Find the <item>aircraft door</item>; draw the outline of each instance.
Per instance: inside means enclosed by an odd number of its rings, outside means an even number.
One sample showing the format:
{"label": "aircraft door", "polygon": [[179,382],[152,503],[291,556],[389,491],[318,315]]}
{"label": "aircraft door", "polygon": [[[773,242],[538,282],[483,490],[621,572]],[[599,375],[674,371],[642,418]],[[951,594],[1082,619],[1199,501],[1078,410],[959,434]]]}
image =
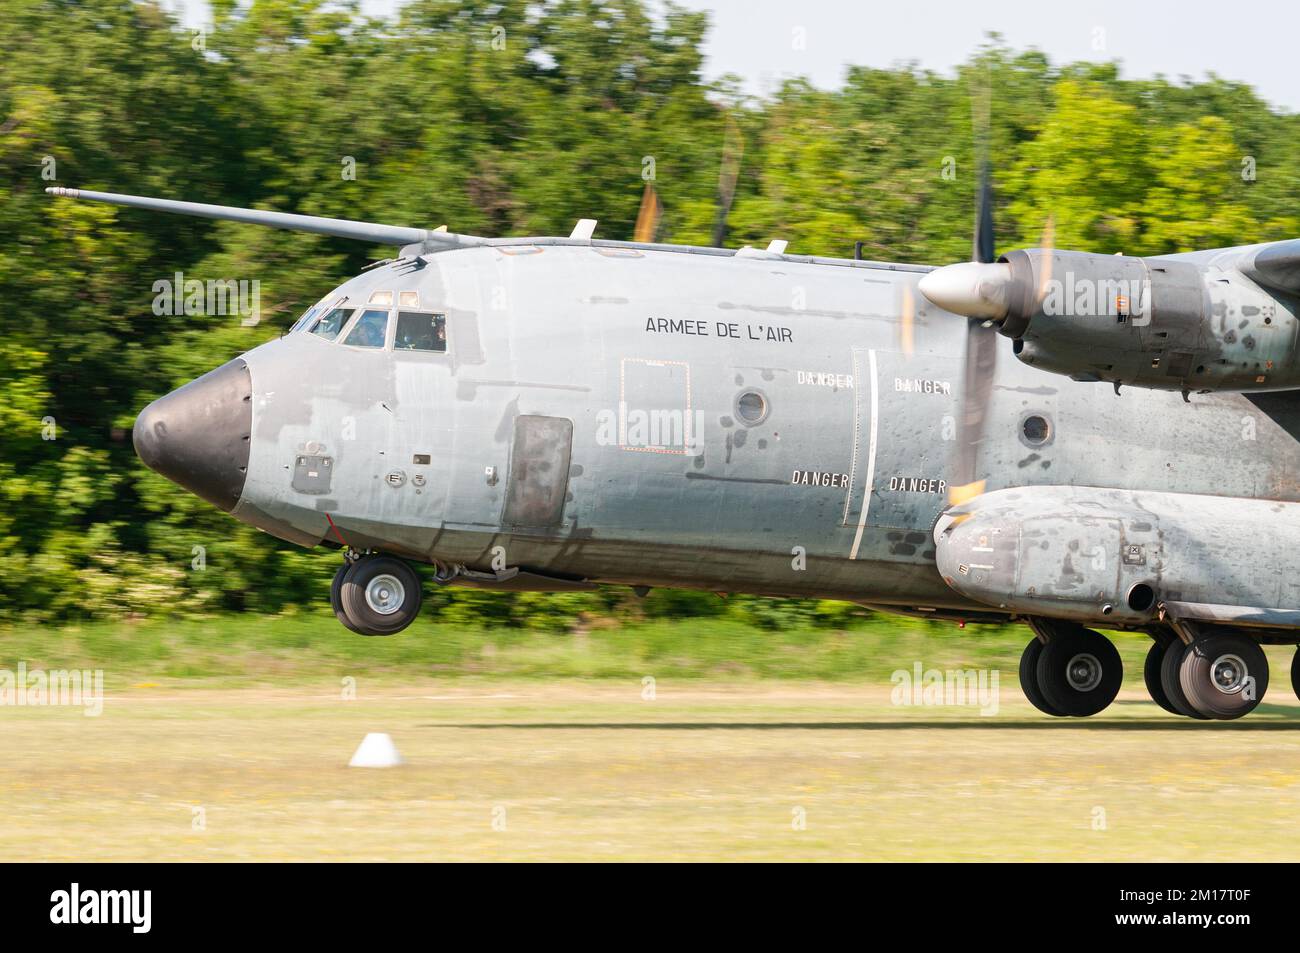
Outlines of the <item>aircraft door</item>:
{"label": "aircraft door", "polygon": [[531,415],[519,415],[515,420],[502,522],[505,528],[540,529],[558,528],[562,522],[567,493],[572,448],[573,422],[566,418]]}

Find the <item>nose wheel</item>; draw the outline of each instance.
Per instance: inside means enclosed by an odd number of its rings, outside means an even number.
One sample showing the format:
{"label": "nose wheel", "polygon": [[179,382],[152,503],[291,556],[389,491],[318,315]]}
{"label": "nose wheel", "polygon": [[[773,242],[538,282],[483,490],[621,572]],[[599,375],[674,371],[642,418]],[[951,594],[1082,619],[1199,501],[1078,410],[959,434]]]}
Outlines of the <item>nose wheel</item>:
{"label": "nose wheel", "polygon": [[331,607],[339,622],[350,630],[359,634],[363,634],[343,611],[341,600],[341,588],[343,579],[354,564],[346,560],[337,570],[332,580],[330,592],[330,601]]}
{"label": "nose wheel", "polygon": [[381,636],[395,634],[410,625],[418,615],[422,599],[421,581],[415,571],[403,560],[381,555],[368,555],[347,563],[336,573],[331,588],[331,605],[339,621],[350,630],[366,636]]}

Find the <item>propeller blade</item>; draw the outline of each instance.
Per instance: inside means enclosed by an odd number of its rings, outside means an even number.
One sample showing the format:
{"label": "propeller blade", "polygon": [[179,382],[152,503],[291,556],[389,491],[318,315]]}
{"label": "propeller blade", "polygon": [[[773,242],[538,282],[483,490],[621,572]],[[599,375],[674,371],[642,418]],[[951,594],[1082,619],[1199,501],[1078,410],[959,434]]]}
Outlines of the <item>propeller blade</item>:
{"label": "propeller blade", "polygon": [[660,217],[662,212],[662,206],[654,188],[653,182],[647,181],[635,226],[633,240],[637,242],[648,243],[654,242]]}
{"label": "propeller blade", "polygon": [[737,124],[733,118],[728,117],[725,130],[717,196],[717,210],[711,243],[715,247],[723,247],[726,238],[727,220],[734,198],[735,188],[744,152],[744,141]]}
{"label": "propeller blade", "polygon": [[953,484],[949,491],[949,502],[956,505],[979,495],[984,491],[985,481],[979,478],[979,451],[983,440],[991,390],[996,366],[998,335],[995,327],[990,321],[973,319],[968,322],[962,396],[957,438],[958,443]]}
{"label": "propeller blade", "polygon": [[976,224],[973,245],[973,261],[986,264],[996,261],[995,241],[992,211],[992,188],[989,164],[987,159],[982,159],[980,163],[979,181],[977,201]]}
{"label": "propeller blade", "polygon": [[[974,316],[968,321],[956,467],[948,499],[952,505],[959,505],[985,492],[985,481],[979,478],[979,452],[987,419],[999,344],[996,322],[1005,316],[1011,275],[1006,266],[994,264],[995,252],[992,246],[991,190],[986,165],[982,172],[974,247],[977,260],[975,264],[950,265],[929,273],[922,279],[921,288],[928,298],[949,310]],[[1054,218],[1049,216],[1044,227],[1041,246],[1045,252],[1037,291],[1039,307],[1051,282],[1055,232]]]}
{"label": "propeller blade", "polygon": [[914,350],[915,295],[910,284],[903,284],[901,294],[900,321],[898,327],[899,348],[905,356],[912,357]]}
{"label": "propeller blade", "polygon": [[1054,216],[1049,214],[1045,223],[1040,246],[1045,253],[1042,257],[1040,280],[1037,291],[1036,304],[1039,309],[1047,294],[1052,277],[1055,230]]}
{"label": "propeller blade", "polygon": [[[949,491],[949,503],[958,505],[984,493],[985,481],[979,478],[979,451],[983,439],[997,359],[998,335],[993,321],[983,317],[969,319],[967,327],[962,395],[957,437],[958,443],[953,484]],[[988,131],[988,90],[986,86],[983,109],[975,114],[977,148],[980,152],[976,215],[972,258],[975,263],[986,265],[996,263],[996,255],[991,168],[987,155]]]}

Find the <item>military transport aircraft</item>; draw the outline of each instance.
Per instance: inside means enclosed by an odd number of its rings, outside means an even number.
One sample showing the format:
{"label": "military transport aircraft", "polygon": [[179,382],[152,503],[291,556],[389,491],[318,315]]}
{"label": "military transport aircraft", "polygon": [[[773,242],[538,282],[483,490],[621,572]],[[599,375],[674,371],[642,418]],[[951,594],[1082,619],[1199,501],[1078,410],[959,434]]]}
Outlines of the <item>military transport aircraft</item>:
{"label": "military transport aircraft", "polygon": [[736,250],[595,239],[587,218],[567,237],[485,238],[448,232],[61,188],[54,195],[358,239],[401,249],[323,296],[285,333],[153,402],[138,415],[133,442],[144,463],[240,520],[302,547],[333,546],[345,553],[330,594],[339,621],[362,635],[388,635],[407,627],[421,608],[421,580],[410,564],[431,564],[436,583],[557,592],[610,583],[850,600],[882,610],[939,619],[1025,622],[1033,632],[1019,669],[1025,695],[1050,716],[1088,716],[1108,707],[1122,683],[1121,656],[1092,626],[1143,631],[1154,639],[1144,672],[1151,697],[1167,711],[1195,718],[1236,719],[1259,705],[1270,676],[1261,643],[1300,642],[1300,359],[1297,354],[1300,240],[1147,258],[1032,248],[995,256],[986,171],[971,262],[936,267],[785,254],[785,241]]}

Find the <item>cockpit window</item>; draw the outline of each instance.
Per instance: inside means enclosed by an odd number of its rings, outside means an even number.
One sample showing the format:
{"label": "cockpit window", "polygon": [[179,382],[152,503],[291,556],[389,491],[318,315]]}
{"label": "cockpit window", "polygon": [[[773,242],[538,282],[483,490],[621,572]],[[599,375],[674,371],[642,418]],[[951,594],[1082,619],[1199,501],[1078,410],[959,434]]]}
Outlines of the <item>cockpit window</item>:
{"label": "cockpit window", "polygon": [[384,347],[389,314],[388,310],[366,310],[360,317],[344,341],[345,345],[368,348],[380,348]]}
{"label": "cockpit window", "polygon": [[307,310],[292,326],[289,333],[292,333],[307,325],[316,314],[319,306],[315,305]]}
{"label": "cockpit window", "polygon": [[420,312],[402,311],[398,314],[394,350],[409,350],[445,352],[447,347],[445,321],[445,315]]}
{"label": "cockpit window", "polygon": [[317,319],[315,324],[311,328],[309,332],[320,336],[329,341],[333,341],[347,322],[353,313],[352,309],[335,308]]}

